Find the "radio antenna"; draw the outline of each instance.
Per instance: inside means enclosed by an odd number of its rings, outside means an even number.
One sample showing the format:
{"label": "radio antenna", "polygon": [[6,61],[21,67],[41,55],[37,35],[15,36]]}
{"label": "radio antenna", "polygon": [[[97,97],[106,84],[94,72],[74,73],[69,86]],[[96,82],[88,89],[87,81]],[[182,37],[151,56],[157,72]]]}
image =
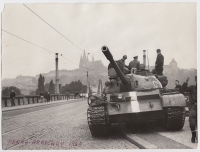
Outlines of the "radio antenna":
{"label": "radio antenna", "polygon": [[148,52],[148,48],[147,50],[147,55],[148,67],[148,71],[149,69],[149,65]]}

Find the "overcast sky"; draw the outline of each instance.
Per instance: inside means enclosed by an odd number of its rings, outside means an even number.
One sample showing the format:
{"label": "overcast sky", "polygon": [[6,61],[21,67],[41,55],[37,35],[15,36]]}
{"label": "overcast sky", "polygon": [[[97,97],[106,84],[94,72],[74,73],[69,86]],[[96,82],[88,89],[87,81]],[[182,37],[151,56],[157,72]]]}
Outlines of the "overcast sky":
{"label": "overcast sky", "polygon": [[[160,48],[165,58],[164,64],[168,65],[173,58],[178,62],[178,67],[188,69],[193,68],[197,68],[197,26],[196,3],[133,3],[131,4],[26,4],[27,8],[22,4],[7,4],[2,14],[2,29],[23,39],[44,48],[42,49],[26,42],[7,33],[2,30],[2,78],[14,78],[19,75],[31,76],[35,76],[36,74],[48,72],[55,69],[55,52],[62,54],[65,58],[59,56],[59,69],[73,69],[78,68],[80,57],[84,50],[92,56],[89,56],[90,61],[93,54],[95,60],[102,60],[103,64],[107,66],[108,62],[100,50],[103,45],[107,45],[116,60],[120,59],[125,53],[128,57],[126,65],[137,55],[139,56],[139,61],[142,62],[143,49],[148,50],[149,60],[150,65],[154,65],[156,58],[156,49]],[[39,16],[61,33],[63,37],[38,17]],[[28,6],[33,12],[29,11]],[[35,12],[38,16],[32,13]],[[50,53],[46,50],[52,51]],[[63,36],[67,38],[66,40]],[[75,44],[74,46],[71,42]]]}

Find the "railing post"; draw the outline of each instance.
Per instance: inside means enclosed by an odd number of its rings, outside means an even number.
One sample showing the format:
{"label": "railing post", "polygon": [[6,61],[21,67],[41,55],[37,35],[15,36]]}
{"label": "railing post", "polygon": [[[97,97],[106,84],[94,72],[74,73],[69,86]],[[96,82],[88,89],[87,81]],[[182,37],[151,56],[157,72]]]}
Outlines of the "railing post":
{"label": "railing post", "polygon": [[20,96],[18,99],[18,105],[20,105]]}
{"label": "railing post", "polygon": [[7,98],[5,98],[5,107],[7,107]]}
{"label": "railing post", "polygon": [[32,101],[34,104],[34,97],[32,97]]}
{"label": "railing post", "polygon": [[37,104],[39,100],[38,98],[40,97],[38,95],[37,100]]}
{"label": "railing post", "polygon": [[23,106],[25,103],[25,96],[23,96]]}
{"label": "railing post", "polygon": [[28,99],[28,105],[29,103],[29,97],[27,97]]}

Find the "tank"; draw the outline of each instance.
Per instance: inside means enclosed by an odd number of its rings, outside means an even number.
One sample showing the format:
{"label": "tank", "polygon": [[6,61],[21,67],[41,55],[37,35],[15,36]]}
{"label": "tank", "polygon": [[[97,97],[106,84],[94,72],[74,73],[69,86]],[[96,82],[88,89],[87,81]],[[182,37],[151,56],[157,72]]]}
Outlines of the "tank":
{"label": "tank", "polygon": [[[101,95],[98,94],[89,96],[88,101],[87,117],[89,128],[91,132],[92,136],[100,136],[107,135],[112,123],[126,123],[133,122],[133,124],[146,122],[145,123],[157,121],[161,122],[166,129],[171,130],[179,130],[183,128],[185,120],[185,111],[186,103],[184,95],[180,93],[175,90],[165,89],[165,87],[167,84],[167,78],[164,76],[158,76],[149,71],[145,69],[145,62],[140,66],[141,70],[132,69],[129,74],[124,74],[121,70],[118,65],[114,60],[112,55],[107,46],[103,46],[101,49],[103,53],[112,65],[112,68],[108,69],[108,74],[110,81],[106,81]],[[143,54],[144,58],[147,56]]]}

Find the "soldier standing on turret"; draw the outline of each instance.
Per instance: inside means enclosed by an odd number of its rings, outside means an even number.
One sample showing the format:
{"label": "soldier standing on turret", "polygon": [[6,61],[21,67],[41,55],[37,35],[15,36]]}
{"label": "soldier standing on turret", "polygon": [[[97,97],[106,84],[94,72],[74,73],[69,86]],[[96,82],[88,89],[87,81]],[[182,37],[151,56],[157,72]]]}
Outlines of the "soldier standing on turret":
{"label": "soldier standing on turret", "polygon": [[157,75],[163,75],[162,71],[163,72],[164,59],[164,57],[161,53],[161,50],[159,49],[157,49],[157,56],[155,64],[155,70]]}
{"label": "soldier standing on turret", "polygon": [[138,56],[134,56],[136,57],[132,57],[135,59],[129,63],[129,65],[128,69],[131,70],[133,68],[137,68],[135,69],[140,70],[140,62],[138,60]]}

